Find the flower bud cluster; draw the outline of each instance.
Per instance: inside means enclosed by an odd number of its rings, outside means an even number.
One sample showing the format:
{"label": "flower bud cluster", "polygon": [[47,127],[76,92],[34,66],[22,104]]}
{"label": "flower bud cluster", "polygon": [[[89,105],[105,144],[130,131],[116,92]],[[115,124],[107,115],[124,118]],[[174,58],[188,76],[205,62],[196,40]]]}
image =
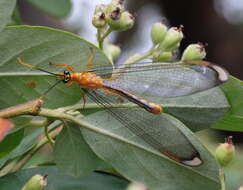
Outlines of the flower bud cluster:
{"label": "flower bud cluster", "polygon": [[135,20],[133,15],[124,9],[124,1],[122,0],[111,0],[113,1],[110,4],[106,5],[100,5],[96,6],[92,22],[95,27],[99,29],[108,27],[109,25],[110,29],[118,31],[122,31],[130,29],[134,24],[134,22]]}
{"label": "flower bud cluster", "polygon": [[[153,61],[159,62],[166,61],[171,61],[175,53],[174,52],[180,45],[181,42],[184,36],[182,31],[183,27],[184,26],[177,27],[173,27],[169,28],[162,22],[157,22],[152,26],[151,31],[151,38],[153,43],[157,50],[153,52],[152,57]],[[201,60],[205,58],[206,56],[206,52],[203,44],[199,43],[197,44],[192,44],[187,47],[184,51],[181,60],[184,61]]]}
{"label": "flower bud cluster", "polygon": [[154,24],[151,29],[151,38],[153,42],[154,46],[155,46],[159,47],[156,49],[159,51],[155,51],[152,56],[154,62],[155,61],[170,61],[173,57],[173,51],[179,47],[182,40],[184,36],[182,32],[182,27],[176,28],[178,27],[173,27],[169,28],[162,22],[158,22]]}
{"label": "flower bud cluster", "polygon": [[159,45],[161,50],[169,52],[170,51],[174,50],[179,47],[180,43],[184,36],[182,32],[182,27],[176,28],[178,27],[174,27],[168,28],[164,23],[160,22],[156,22],[152,27],[151,32],[151,37],[154,44],[155,45]]}

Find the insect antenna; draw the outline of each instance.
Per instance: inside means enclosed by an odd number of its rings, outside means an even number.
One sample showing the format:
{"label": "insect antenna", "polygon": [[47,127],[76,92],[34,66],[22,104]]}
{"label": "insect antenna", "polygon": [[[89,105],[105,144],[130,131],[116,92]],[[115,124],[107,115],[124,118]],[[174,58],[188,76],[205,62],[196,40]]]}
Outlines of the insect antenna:
{"label": "insect antenna", "polygon": [[42,94],[40,97],[41,98],[45,97],[46,95],[47,94],[55,87],[61,82],[63,81],[61,80],[59,80],[56,82]]}
{"label": "insect antenna", "polygon": [[62,74],[58,74],[47,71],[36,66],[34,66],[30,64],[25,63],[22,58],[18,57],[17,59],[19,63],[20,64],[27,67],[37,70],[50,74],[56,76],[64,76]]}
{"label": "insect antenna", "polygon": [[[47,71],[40,68],[32,65],[30,64],[25,63],[19,56],[17,59],[19,63],[20,64],[27,67],[37,70],[50,74],[55,76],[62,77],[63,77],[63,74],[58,74]],[[42,98],[48,93],[56,86],[61,82],[63,82],[63,79],[58,80],[56,83],[55,83],[43,93],[40,97],[41,98]]]}

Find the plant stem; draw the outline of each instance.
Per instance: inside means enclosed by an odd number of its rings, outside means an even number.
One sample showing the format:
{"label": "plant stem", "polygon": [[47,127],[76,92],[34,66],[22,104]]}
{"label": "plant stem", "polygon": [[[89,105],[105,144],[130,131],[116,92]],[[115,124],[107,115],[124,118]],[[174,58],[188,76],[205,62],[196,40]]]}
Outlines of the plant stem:
{"label": "plant stem", "polygon": [[35,99],[27,102],[23,104],[21,104],[14,106],[1,110],[0,111],[0,117],[3,118],[9,118],[21,115],[38,115],[38,114],[43,103],[43,100],[39,98],[40,99]]}
{"label": "plant stem", "polygon": [[152,55],[155,50],[156,50],[155,47],[152,47],[149,51],[144,53],[145,54],[137,55],[133,56],[127,59],[122,65],[126,65],[133,64],[147,58]]}
{"label": "plant stem", "polygon": [[98,39],[99,47],[102,51],[103,49],[103,44],[104,40],[113,30],[110,28],[108,28],[102,36],[101,36],[100,32],[101,33],[98,29]]}
{"label": "plant stem", "polygon": [[48,140],[48,142],[52,145],[50,146],[54,146],[55,141],[53,140],[48,131],[48,126],[47,124],[44,128],[45,135]]}
{"label": "plant stem", "polygon": [[221,183],[221,190],[226,190],[225,183],[225,177],[224,170],[222,167],[219,172],[220,179]]}
{"label": "plant stem", "polygon": [[100,50],[102,46],[102,43],[100,39],[101,39],[101,29],[97,29],[97,39]]}
{"label": "plant stem", "polygon": [[[148,149],[139,144],[135,144],[132,142],[122,137],[112,133],[108,131],[101,128],[96,127],[82,119],[79,118],[79,116],[75,117],[71,115],[64,113],[56,111],[58,110],[42,109],[40,113],[38,114],[41,116],[55,118],[61,120],[66,120],[70,122],[72,122],[76,124],[80,127],[82,127],[86,129],[87,130],[92,131],[101,135],[108,136],[117,140],[123,142],[130,144],[132,146],[138,147],[142,149],[146,149],[150,151],[152,150],[150,149]],[[160,155],[157,151],[151,151],[155,154]]]}

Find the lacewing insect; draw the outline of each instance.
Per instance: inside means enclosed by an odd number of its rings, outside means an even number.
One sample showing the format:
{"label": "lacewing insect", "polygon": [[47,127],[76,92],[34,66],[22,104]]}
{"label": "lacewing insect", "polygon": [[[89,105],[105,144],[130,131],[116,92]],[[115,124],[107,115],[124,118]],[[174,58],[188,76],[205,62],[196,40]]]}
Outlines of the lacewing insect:
{"label": "lacewing insect", "polygon": [[[154,132],[159,123],[155,121],[161,116],[155,116],[163,111],[159,103],[159,99],[167,97],[173,97],[189,95],[209,89],[219,85],[228,80],[228,73],[221,67],[212,63],[203,61],[197,61],[173,63],[140,63],[119,68],[114,68],[107,66],[92,68],[93,56],[91,54],[87,64],[90,68],[82,72],[78,72],[68,64],[53,64],[51,65],[67,67],[63,73],[56,74],[26,63],[20,58],[18,58],[19,63],[25,66],[48,73],[55,76],[60,79],[56,84],[51,87],[48,91],[61,81],[69,85],[76,81],[88,97],[101,106],[125,127],[142,139],[153,148],[177,162],[190,166],[198,166],[203,163],[198,152],[192,144],[182,134],[181,137],[186,139],[182,140],[188,144],[184,151],[171,150],[167,142],[165,144],[164,136],[166,132],[171,133],[165,135],[173,137],[174,133],[182,133],[178,131],[171,132],[170,130],[160,131]],[[122,97],[146,110],[148,112],[133,111],[128,114],[127,110],[117,109],[114,108],[114,95]],[[111,73],[113,77],[101,78]]]}

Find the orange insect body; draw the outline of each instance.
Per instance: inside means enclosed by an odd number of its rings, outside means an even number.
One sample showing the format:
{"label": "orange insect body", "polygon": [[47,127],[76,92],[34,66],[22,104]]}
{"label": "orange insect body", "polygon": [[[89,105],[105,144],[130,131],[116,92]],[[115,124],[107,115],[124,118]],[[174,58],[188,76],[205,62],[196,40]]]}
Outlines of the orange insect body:
{"label": "orange insect body", "polygon": [[[66,67],[69,71],[65,70],[64,73],[56,74],[31,65],[26,63],[20,58],[18,58],[19,63],[25,66],[45,72],[56,76],[69,86],[73,82],[77,82],[83,88],[94,89],[92,90],[99,89],[103,89],[108,92],[111,92],[126,98],[132,102],[152,113],[155,114],[160,114],[163,110],[161,106],[153,102],[150,102],[144,99],[138,97],[122,89],[120,89],[114,86],[106,85],[105,81],[115,80],[112,78],[104,79],[92,72],[83,72],[79,73],[75,71],[72,67],[66,64],[55,64],[49,63],[52,65],[58,66],[62,66]],[[88,61],[91,63],[91,60]]]}
{"label": "orange insect body", "polygon": [[106,80],[112,80],[110,79],[103,79],[95,74],[96,73],[87,72],[83,72],[81,73],[71,73],[70,76],[70,82],[77,82],[79,83],[81,87],[91,89],[100,89],[100,88],[104,89],[108,92],[115,92],[115,94],[120,95],[124,97],[144,108],[148,111],[154,114],[159,114],[163,111],[162,110],[161,106],[153,102],[150,102],[144,99],[141,99],[123,90],[121,91],[117,89],[111,88],[110,87],[105,85],[104,82]]}
{"label": "orange insect body", "polygon": [[96,89],[103,88],[103,80],[105,80],[93,73],[88,72],[84,72],[82,73],[72,73],[70,76],[70,81],[74,81],[79,83],[82,87],[92,89]]}

